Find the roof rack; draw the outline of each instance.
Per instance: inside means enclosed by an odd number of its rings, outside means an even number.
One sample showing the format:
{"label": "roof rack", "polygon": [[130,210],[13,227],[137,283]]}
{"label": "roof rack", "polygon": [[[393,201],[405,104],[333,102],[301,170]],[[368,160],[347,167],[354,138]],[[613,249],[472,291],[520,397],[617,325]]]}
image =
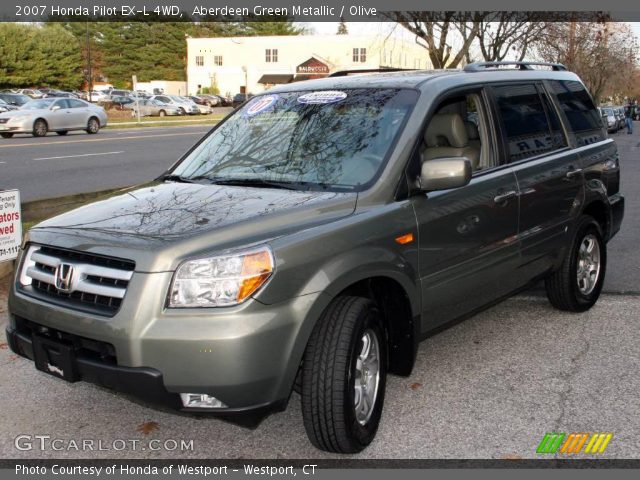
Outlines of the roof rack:
{"label": "roof rack", "polygon": [[377,69],[371,69],[351,70],[347,70],[337,71],[329,75],[329,77],[341,77],[358,74],[371,73],[386,73],[390,72],[411,71],[415,71],[415,69],[393,68],[381,68]]}
{"label": "roof rack", "polygon": [[541,62],[517,61],[489,61],[485,62],[477,62],[469,64],[464,67],[464,72],[475,72],[491,70],[497,70],[503,66],[513,66],[520,70],[534,70],[533,66],[541,66],[550,67],[554,71],[567,71],[566,67],[562,64],[557,63]]}

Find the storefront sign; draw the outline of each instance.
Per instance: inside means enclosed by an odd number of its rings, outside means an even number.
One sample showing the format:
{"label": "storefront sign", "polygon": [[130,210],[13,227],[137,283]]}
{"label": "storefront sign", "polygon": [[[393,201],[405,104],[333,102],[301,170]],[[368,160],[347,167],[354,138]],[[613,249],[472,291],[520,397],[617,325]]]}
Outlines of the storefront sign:
{"label": "storefront sign", "polygon": [[296,67],[296,74],[317,75],[329,75],[329,67],[324,63],[313,57],[308,60],[304,62]]}

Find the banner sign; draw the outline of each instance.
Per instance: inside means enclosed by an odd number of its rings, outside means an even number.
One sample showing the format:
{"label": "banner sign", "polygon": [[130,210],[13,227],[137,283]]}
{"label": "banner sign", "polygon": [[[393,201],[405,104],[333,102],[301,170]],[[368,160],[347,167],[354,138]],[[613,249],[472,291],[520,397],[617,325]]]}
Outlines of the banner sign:
{"label": "banner sign", "polygon": [[15,259],[17,256],[20,248],[22,236],[21,208],[19,190],[7,190],[5,191],[0,191],[0,263]]}

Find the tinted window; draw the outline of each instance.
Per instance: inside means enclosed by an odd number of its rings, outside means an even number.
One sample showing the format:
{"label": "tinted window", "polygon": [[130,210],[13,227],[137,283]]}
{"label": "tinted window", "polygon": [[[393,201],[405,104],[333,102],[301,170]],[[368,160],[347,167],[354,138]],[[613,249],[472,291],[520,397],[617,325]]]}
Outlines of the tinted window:
{"label": "tinted window", "polygon": [[600,116],[590,96],[582,84],[576,81],[551,81],[550,83],[552,92],[556,95],[561,108],[567,118],[570,128],[575,134],[577,142],[579,146],[585,145],[603,140],[604,138]]}
{"label": "tinted window", "polygon": [[547,95],[541,90],[541,98],[546,111],[551,133],[552,144],[554,148],[562,148],[568,146],[565,134],[562,128],[558,113]]}
{"label": "tinted window", "polygon": [[548,118],[541,98],[534,84],[518,84],[493,87],[494,92],[508,146],[508,160],[512,162],[543,154],[558,148],[554,143]]}
{"label": "tinted window", "polygon": [[69,99],[71,100],[68,100],[70,108],[82,108],[86,107],[86,104],[84,102],[77,100],[73,99]]}
{"label": "tinted window", "polygon": [[55,106],[57,106],[63,109],[69,108],[68,100],[58,100],[57,102],[56,100]]}

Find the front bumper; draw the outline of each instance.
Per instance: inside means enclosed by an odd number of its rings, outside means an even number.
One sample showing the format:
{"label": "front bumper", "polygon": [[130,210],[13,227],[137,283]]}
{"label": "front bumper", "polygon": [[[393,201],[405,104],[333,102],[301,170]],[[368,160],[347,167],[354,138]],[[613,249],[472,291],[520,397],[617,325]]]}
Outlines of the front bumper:
{"label": "front bumper", "polygon": [[153,274],[134,273],[120,310],[112,318],[80,312],[31,297],[14,286],[9,295],[10,326],[7,332],[13,351],[28,358],[34,357],[29,343],[35,329],[42,327],[83,339],[108,345],[111,351],[106,361],[85,355],[86,349],[76,347],[79,378],[138,395],[149,401],[180,407],[178,393],[197,393],[213,395],[229,407],[205,410],[215,414],[245,412],[286,405],[313,325],[328,302],[327,295],[320,293],[301,296],[273,305],[266,305],[252,299],[238,306],[215,309],[167,309],[163,307],[171,272]]}

